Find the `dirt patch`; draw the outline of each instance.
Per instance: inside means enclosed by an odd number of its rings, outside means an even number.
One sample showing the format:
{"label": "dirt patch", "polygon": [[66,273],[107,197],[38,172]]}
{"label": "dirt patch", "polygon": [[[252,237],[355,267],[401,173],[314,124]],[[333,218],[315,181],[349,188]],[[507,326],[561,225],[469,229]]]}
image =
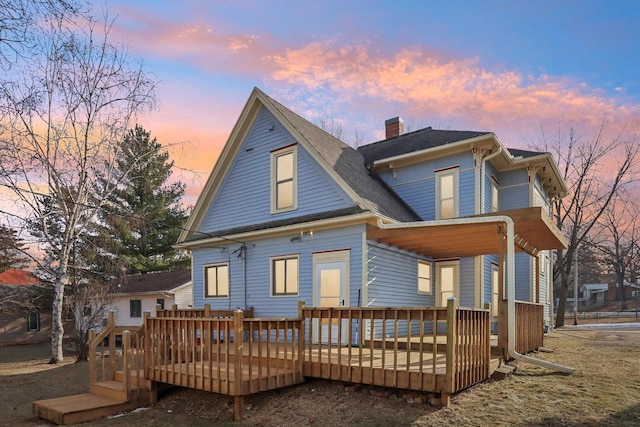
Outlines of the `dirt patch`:
{"label": "dirt patch", "polygon": [[[329,426],[340,425],[363,426],[587,426],[640,426],[640,350],[640,331],[597,330],[565,330],[552,332],[545,340],[545,347],[553,349],[553,353],[538,353],[535,357],[574,367],[576,371],[571,375],[565,375],[532,365],[516,362],[516,373],[504,381],[487,381],[454,396],[450,408],[438,409],[423,402],[427,395],[410,395],[406,391],[356,386],[345,387],[343,383],[310,379],[305,384],[245,397],[245,418],[241,426]],[[18,353],[0,347],[0,425],[35,427],[48,424],[31,416],[31,402],[36,399],[80,393],[88,391],[88,365],[84,363],[58,366],[46,365],[47,351],[37,346],[22,346]],[[154,407],[120,417],[82,424],[86,426],[147,426],[160,427],[225,425],[232,421],[232,398],[188,389],[173,389],[164,392]],[[418,397],[417,403],[408,403],[408,398]],[[16,360],[20,353],[25,361]]]}

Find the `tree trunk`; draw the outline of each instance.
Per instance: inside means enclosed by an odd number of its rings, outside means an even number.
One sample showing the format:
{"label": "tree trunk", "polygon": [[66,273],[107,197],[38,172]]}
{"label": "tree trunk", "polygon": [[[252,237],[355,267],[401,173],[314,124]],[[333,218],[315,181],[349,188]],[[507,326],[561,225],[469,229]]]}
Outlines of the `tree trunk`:
{"label": "tree trunk", "polygon": [[64,296],[64,285],[60,279],[55,285],[55,292],[52,307],[51,347],[51,358],[49,362],[51,364],[56,364],[63,361],[63,343],[64,329],[62,321],[62,312]]}
{"label": "tree trunk", "polygon": [[564,251],[560,249],[556,251],[557,267],[560,277],[560,291],[558,294],[558,299],[559,301],[556,316],[556,327],[562,327],[565,323],[565,314],[566,304],[569,288],[568,281],[569,283],[569,273],[565,270],[564,255]]}
{"label": "tree trunk", "polygon": [[616,297],[619,302],[620,300],[620,310],[623,311],[628,309],[626,298],[626,295],[624,287],[624,275],[623,273],[621,274],[617,274],[617,282]]}

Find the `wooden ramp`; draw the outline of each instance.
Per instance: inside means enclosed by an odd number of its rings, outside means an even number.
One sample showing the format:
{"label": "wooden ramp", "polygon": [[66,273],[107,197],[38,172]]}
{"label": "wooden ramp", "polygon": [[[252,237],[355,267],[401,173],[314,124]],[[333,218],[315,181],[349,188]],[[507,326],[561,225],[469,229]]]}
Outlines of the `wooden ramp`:
{"label": "wooden ramp", "polygon": [[150,404],[150,390],[141,390],[136,399],[127,401],[123,383],[116,381],[105,381],[91,384],[91,393],[40,400],[33,402],[33,409],[34,415],[60,425],[72,424],[95,420]]}

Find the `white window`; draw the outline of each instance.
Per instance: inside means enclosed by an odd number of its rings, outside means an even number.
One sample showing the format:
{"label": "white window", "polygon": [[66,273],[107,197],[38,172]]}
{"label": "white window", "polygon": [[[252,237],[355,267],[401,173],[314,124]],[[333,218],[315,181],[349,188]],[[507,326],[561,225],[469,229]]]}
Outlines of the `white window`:
{"label": "white window", "polygon": [[495,179],[492,179],[492,212],[498,212],[499,208],[498,199],[498,184]]}
{"label": "white window", "polygon": [[491,302],[492,308],[492,316],[497,318],[499,311],[499,306],[498,308],[499,298],[499,286],[500,282],[499,277],[499,266],[495,264],[491,264],[491,269],[492,296]]}
{"label": "white window", "polygon": [[228,297],[229,295],[229,267],[228,263],[222,263],[220,264],[208,265],[204,266],[204,280],[205,298]]}
{"label": "white window", "polygon": [[27,316],[27,325],[28,331],[39,331],[40,329],[40,313],[38,312],[30,312]]}
{"label": "white window", "polygon": [[436,219],[446,219],[453,218],[458,216],[458,177],[459,171],[457,167],[440,171],[435,173],[436,185]]}
{"label": "white window", "polygon": [[418,288],[417,290],[418,294],[428,295],[432,295],[432,266],[431,262],[423,261],[418,261]]}
{"label": "white window", "polygon": [[297,209],[297,150],[295,145],[276,150],[271,153],[271,212],[274,213],[293,210]]}
{"label": "white window", "polygon": [[299,267],[298,255],[272,258],[271,259],[271,296],[279,296],[298,295]]}
{"label": "white window", "polygon": [[443,307],[447,305],[448,298],[453,297],[457,299],[459,298],[459,261],[443,261],[436,263],[436,306]]}

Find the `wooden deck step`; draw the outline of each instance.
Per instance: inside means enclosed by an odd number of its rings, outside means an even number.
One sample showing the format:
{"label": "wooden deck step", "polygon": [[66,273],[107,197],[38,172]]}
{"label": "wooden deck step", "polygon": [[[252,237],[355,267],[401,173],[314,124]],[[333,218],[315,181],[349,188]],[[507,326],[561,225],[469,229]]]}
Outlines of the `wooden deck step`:
{"label": "wooden deck step", "polygon": [[97,395],[113,399],[122,402],[126,402],[126,394],[123,383],[118,381],[102,381],[100,382],[92,383],[90,387],[90,392]]}
{"label": "wooden deck step", "polygon": [[143,402],[128,402],[99,395],[92,393],[79,394],[81,395],[68,396],[37,401],[33,402],[33,413],[37,416],[60,425],[72,424],[95,420],[122,412],[134,409],[139,406],[146,404]]}

